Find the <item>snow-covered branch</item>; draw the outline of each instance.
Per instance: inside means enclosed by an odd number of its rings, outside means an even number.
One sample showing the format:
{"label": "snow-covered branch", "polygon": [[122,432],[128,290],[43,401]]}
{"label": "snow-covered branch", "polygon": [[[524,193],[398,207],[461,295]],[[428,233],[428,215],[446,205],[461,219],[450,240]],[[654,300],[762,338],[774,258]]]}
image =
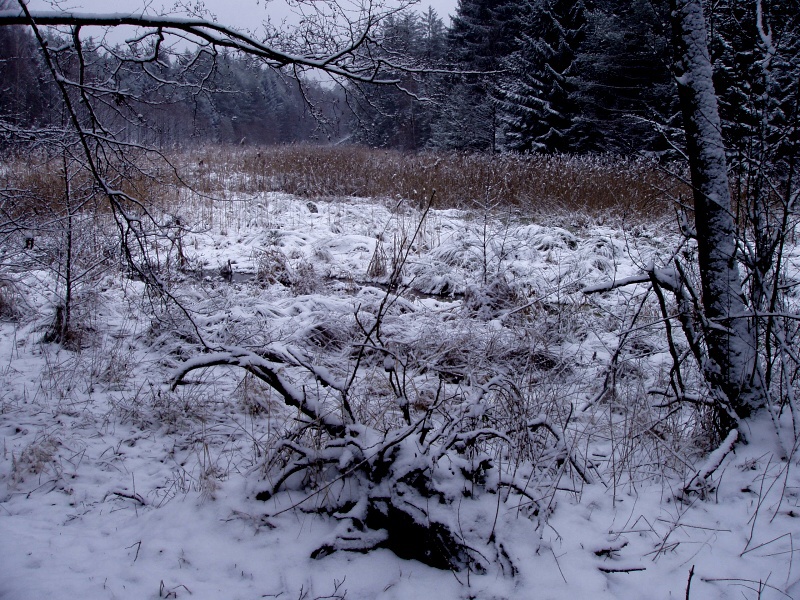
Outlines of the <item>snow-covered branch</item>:
{"label": "snow-covered branch", "polygon": [[[65,26],[77,28],[94,26],[105,27],[129,26],[147,28],[160,38],[165,31],[184,34],[197,44],[206,44],[215,48],[239,51],[261,59],[270,67],[281,68],[288,66],[314,69],[366,83],[399,83],[398,78],[384,78],[380,69],[371,61],[364,59],[360,49],[371,42],[370,33],[383,16],[370,14],[358,23],[358,29],[353,29],[347,38],[334,41],[334,47],[327,49],[309,49],[305,52],[296,52],[263,42],[248,34],[212,21],[203,19],[128,13],[114,13],[108,14],[75,12],[25,11],[12,9],[0,11],[0,26],[9,25]],[[153,61],[158,54],[154,52]]]}
{"label": "snow-covered branch", "polygon": [[298,408],[305,416],[321,425],[330,434],[336,436],[342,435],[345,430],[345,423],[330,411],[326,411],[319,401],[308,396],[303,388],[296,385],[281,372],[287,363],[278,353],[270,353],[266,357],[242,348],[229,348],[224,351],[200,355],[183,363],[173,376],[172,389],[184,382],[186,375],[195,370],[222,365],[240,367],[265,382],[282,396],[287,405]]}

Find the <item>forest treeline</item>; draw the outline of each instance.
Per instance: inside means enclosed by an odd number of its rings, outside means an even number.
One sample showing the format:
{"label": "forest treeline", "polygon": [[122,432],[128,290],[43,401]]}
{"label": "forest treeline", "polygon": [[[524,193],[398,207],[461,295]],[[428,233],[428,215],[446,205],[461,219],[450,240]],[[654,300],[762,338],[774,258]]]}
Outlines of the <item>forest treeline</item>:
{"label": "forest treeline", "polygon": [[[677,90],[671,70],[668,18],[665,3],[637,0],[460,0],[449,27],[433,9],[399,12],[385,19],[375,33],[385,75],[398,77],[399,85],[372,86],[296,79],[281,71],[266,68],[255,58],[232,53],[177,53],[150,66],[150,74],[134,69],[120,71],[110,52],[123,55],[132,49],[88,44],[84,51],[86,68],[114,79],[125,92],[118,102],[139,102],[140,125],[120,118],[117,125],[131,141],[164,147],[202,142],[273,144],[302,141],[327,142],[349,141],[377,148],[561,153],[670,154],[682,145]],[[745,148],[750,139],[771,135],[775,144],[790,148],[796,141],[800,72],[800,0],[720,0],[707,7],[712,58],[728,149]],[[46,72],[36,40],[26,28],[8,27],[0,29],[0,115],[6,126],[58,125],[65,119],[57,90]],[[112,124],[117,107],[111,102],[105,108]]]}
{"label": "forest treeline", "polygon": [[[103,108],[105,122],[117,126],[116,134],[136,143],[165,147],[211,141],[225,143],[275,144],[319,139],[320,123],[310,109],[312,105],[324,108],[329,122],[335,122],[336,99],[331,91],[319,85],[307,84],[301,93],[297,81],[265,67],[256,58],[232,53],[207,54],[188,51],[161,59],[144,70],[120,64],[108,49],[97,43],[88,42],[84,48],[83,56],[87,70],[91,70],[95,81],[114,81],[114,87],[122,92]],[[0,119],[11,136],[11,127],[30,129],[67,124],[63,100],[41,57],[41,49],[29,29],[21,27],[0,27]],[[130,52],[128,48],[119,47],[111,50],[123,57]],[[132,122],[125,113],[131,112],[139,117],[139,122]]]}

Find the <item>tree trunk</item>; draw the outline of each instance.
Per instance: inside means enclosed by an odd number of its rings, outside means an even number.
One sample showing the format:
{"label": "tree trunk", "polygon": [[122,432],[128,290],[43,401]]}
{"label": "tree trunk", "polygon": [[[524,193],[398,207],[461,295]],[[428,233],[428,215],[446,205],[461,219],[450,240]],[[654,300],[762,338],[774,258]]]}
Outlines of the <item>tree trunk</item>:
{"label": "tree trunk", "polygon": [[[704,312],[708,324],[705,329],[709,363],[703,366],[710,384],[725,395],[737,417],[746,417],[765,405],[765,395],[757,357],[756,339],[751,326],[750,312],[745,302],[736,256],[736,235],[717,98],[713,87],[711,63],[709,57],[706,25],[700,0],[670,0],[674,66],[685,130],[693,191]],[[723,434],[736,426],[733,416],[721,414]]]}

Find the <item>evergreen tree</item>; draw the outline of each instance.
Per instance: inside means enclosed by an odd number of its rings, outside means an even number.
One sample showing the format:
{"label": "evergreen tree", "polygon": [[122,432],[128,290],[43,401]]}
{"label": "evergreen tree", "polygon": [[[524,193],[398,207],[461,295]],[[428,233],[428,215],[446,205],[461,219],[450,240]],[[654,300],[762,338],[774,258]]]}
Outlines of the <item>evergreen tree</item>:
{"label": "evergreen tree", "polygon": [[734,0],[721,0],[715,4],[710,21],[710,47],[714,69],[714,84],[719,97],[724,137],[734,166],[745,163],[755,141],[763,138],[779,145],[783,156],[791,145],[789,141],[794,139],[796,144],[800,77],[800,0],[763,0],[757,3]]}
{"label": "evergreen tree", "polygon": [[430,98],[435,94],[440,77],[433,73],[424,73],[424,69],[441,65],[445,50],[445,29],[443,23],[434,10],[430,8],[422,15],[412,12],[406,12],[386,18],[379,32],[380,46],[387,65],[408,65],[416,68],[420,72],[412,73],[389,67],[382,75],[395,76],[401,81],[397,86],[370,86],[364,88],[355,112],[354,140],[375,147],[388,147],[405,150],[415,150],[423,147],[430,141],[432,112]]}
{"label": "evergreen tree", "polygon": [[571,152],[581,150],[584,136],[573,73],[579,46],[585,37],[586,11],[582,1],[574,2],[567,0],[528,0],[522,4],[521,27],[516,50],[501,62],[508,70],[494,90],[506,130],[506,146],[520,152]]}
{"label": "evergreen tree", "polygon": [[420,24],[422,32],[422,45],[420,51],[421,58],[429,65],[438,65],[445,59],[447,48],[447,32],[442,19],[438,14],[430,5],[427,10],[420,16]]}
{"label": "evergreen tree", "polygon": [[[316,134],[319,124],[315,119],[311,109],[316,109],[316,102],[328,94],[319,91],[319,85],[312,82],[300,82],[282,76],[280,72],[264,67],[256,58],[223,52],[215,57],[207,56],[196,58],[189,56],[180,57],[179,63],[191,65],[191,72],[186,74],[193,85],[183,89],[179,102],[171,102],[167,112],[192,124],[188,129],[191,136],[198,139],[229,143],[256,144],[276,144],[310,139]],[[202,82],[204,88],[202,92],[197,86]]]}
{"label": "evergreen tree", "polygon": [[485,151],[496,151],[501,146],[500,129],[496,104],[492,97],[494,82],[503,65],[503,59],[512,52],[516,44],[520,25],[520,3],[510,0],[460,0],[448,34],[448,59],[452,68],[470,74],[451,76],[444,82],[447,90],[434,126],[432,145],[441,148],[452,148]]}
{"label": "evergreen tree", "polygon": [[586,37],[574,66],[576,95],[584,121],[584,150],[625,154],[666,149],[665,137],[658,131],[678,113],[677,92],[669,67],[668,39],[666,32],[667,15],[656,12],[657,6],[648,0],[603,0],[587,13]]}
{"label": "evergreen tree", "polygon": [[[49,119],[48,102],[38,47],[32,35],[24,27],[0,27],[0,118],[15,125],[26,127],[36,122],[40,123]],[[0,9],[4,8],[4,3],[0,2]]]}

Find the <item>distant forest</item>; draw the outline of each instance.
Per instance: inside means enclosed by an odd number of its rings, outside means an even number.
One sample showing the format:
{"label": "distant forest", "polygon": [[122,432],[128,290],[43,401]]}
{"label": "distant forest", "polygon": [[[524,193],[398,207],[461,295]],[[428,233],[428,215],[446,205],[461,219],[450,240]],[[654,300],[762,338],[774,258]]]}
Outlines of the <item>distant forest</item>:
{"label": "distant forest", "polygon": [[[108,59],[109,49],[96,45],[85,52],[86,67],[116,80],[120,88],[134,93],[120,95],[119,102],[136,102],[140,125],[120,118],[116,125],[130,141],[164,147],[210,142],[264,145],[294,142],[357,143],[372,147],[411,150],[436,149],[487,152],[552,153],[671,154],[681,143],[677,88],[671,75],[666,8],[661,3],[643,0],[461,0],[449,28],[434,10],[400,12],[383,21],[377,32],[386,76],[394,74],[401,82],[395,86],[371,86],[313,81],[263,67],[255,58],[229,53],[178,53],[152,66],[149,78],[140,71],[113,71],[118,62]],[[761,25],[752,0],[719,0],[707,7],[713,64],[728,148],[740,148],[765,127],[797,131],[800,66],[800,0],[761,0]],[[0,117],[7,127],[58,126],[64,118],[58,93],[45,70],[36,41],[26,28],[0,28]],[[111,101],[105,108],[113,125],[116,108]],[[112,51],[130,52],[125,46]]]}

